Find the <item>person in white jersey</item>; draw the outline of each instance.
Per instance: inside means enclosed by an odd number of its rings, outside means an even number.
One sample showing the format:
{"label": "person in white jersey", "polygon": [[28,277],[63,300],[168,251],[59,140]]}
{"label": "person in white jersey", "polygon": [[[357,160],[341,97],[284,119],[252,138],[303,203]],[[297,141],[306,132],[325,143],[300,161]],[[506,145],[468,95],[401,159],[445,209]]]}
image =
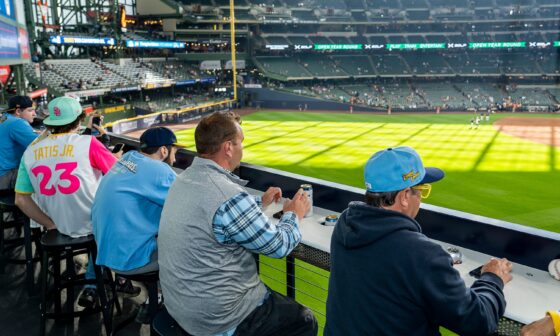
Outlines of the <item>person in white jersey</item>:
{"label": "person in white jersey", "polygon": [[[91,209],[96,191],[102,177],[117,160],[104,145],[92,136],[78,134],[80,123],[84,118],[82,107],[75,99],[68,97],[59,97],[48,103],[49,116],[43,121],[50,133],[48,137],[32,142],[24,153],[19,167],[15,190],[16,194],[15,203],[26,215],[49,230],[57,230],[62,234],[75,238],[92,235]],[[78,301],[80,305],[88,307],[94,304],[96,295],[94,286],[86,286]],[[86,279],[94,279],[93,264],[90,259],[86,273]]]}

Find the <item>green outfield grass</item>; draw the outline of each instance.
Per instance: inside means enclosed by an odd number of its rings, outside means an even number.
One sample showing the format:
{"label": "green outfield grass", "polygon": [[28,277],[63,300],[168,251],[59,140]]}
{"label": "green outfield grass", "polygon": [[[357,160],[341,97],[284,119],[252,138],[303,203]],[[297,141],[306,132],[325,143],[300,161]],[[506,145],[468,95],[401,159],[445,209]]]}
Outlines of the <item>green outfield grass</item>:
{"label": "green outfield grass", "polygon": [[[416,114],[400,115],[367,115],[327,113],[323,114],[315,113],[261,112],[244,117],[245,148],[243,161],[349,185],[364,188],[363,167],[366,161],[375,151],[391,146],[407,145],[417,149],[427,166],[438,166],[446,171],[446,179],[434,185],[428,203],[552,231],[560,232],[560,149],[547,145],[535,143],[499,132],[490,124],[500,118],[510,116],[531,118],[528,114],[492,115],[490,123],[482,123],[478,130],[469,129],[470,115],[463,114],[439,115]],[[325,306],[328,284],[328,273],[311,265],[298,261],[296,269],[296,297],[298,301],[312,308],[315,312],[322,330],[324,323]],[[285,261],[261,258],[261,275],[266,284],[281,293],[285,293]],[[194,149],[193,129],[177,132],[179,141]],[[444,335],[454,335],[447,331],[442,331]],[[549,115],[539,117],[559,117]]]}
{"label": "green outfield grass", "polygon": [[[405,145],[413,147],[418,150],[427,166],[436,166],[445,170],[446,178],[434,185],[428,203],[556,232],[560,232],[560,148],[536,143],[499,132],[490,124],[498,119],[509,116],[531,118],[526,114],[506,114],[492,115],[491,123],[484,123],[476,130],[469,129],[470,115],[456,114],[360,115],[356,114],[316,113],[261,112],[244,117],[245,148],[243,161],[349,185],[363,188],[363,166],[371,154],[385,147]],[[194,130],[178,131],[179,141],[194,147],[193,136]]]}

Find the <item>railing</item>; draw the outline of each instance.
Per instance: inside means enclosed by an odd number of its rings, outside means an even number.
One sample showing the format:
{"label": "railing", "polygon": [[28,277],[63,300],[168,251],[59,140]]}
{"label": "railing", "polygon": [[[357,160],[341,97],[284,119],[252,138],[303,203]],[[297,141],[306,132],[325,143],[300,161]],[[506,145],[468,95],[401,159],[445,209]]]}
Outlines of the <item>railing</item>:
{"label": "railing", "polygon": [[[548,271],[548,261],[560,257],[560,234],[545,231],[430,205],[423,205],[417,218],[422,225],[423,232],[430,238],[490,255],[505,257],[514,262],[544,271]],[[295,299],[313,310],[321,328],[320,336],[325,323],[325,312],[330,264],[330,253],[302,243],[287,257],[281,260],[264,257],[259,258],[259,270],[262,280],[272,289]],[[314,205],[335,212],[342,212],[350,201],[362,199],[364,191],[360,189],[272,169],[243,163],[236,172],[241,178],[249,181],[247,187],[263,191],[272,186],[281,186],[285,194],[289,195],[298,190],[301,184],[310,182],[313,186]],[[497,335],[518,335],[521,324],[502,317]],[[177,155],[176,167],[184,169],[190,166],[196,154],[182,149]],[[132,147],[138,147],[138,140],[115,134],[112,138],[113,143],[122,142]]]}

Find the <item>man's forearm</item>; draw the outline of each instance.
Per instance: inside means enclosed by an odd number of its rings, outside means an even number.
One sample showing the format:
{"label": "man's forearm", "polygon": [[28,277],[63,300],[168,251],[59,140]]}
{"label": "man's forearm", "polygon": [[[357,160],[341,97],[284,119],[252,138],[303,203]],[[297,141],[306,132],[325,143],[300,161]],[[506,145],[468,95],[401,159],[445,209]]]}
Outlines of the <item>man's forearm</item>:
{"label": "man's forearm", "polygon": [[23,213],[36,222],[40,224],[49,230],[57,228],[55,224],[50,217],[41,210],[32,198],[30,194],[22,194],[16,193],[15,204],[20,208]]}

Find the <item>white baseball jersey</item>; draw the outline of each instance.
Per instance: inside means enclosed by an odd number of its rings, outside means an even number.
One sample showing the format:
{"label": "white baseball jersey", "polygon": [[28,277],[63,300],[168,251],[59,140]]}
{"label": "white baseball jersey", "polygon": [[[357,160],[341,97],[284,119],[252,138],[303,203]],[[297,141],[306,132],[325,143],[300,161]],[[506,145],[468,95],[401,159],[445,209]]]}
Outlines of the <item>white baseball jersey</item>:
{"label": "white baseball jersey", "polygon": [[116,161],[114,157],[95,137],[71,133],[51,135],[44,140],[31,144],[24,153],[21,163],[16,184],[16,193],[33,193],[35,201],[42,210],[52,219],[60,233],[74,237],[86,236],[92,233],[91,214],[91,209],[97,188],[103,173],[107,172]]}

